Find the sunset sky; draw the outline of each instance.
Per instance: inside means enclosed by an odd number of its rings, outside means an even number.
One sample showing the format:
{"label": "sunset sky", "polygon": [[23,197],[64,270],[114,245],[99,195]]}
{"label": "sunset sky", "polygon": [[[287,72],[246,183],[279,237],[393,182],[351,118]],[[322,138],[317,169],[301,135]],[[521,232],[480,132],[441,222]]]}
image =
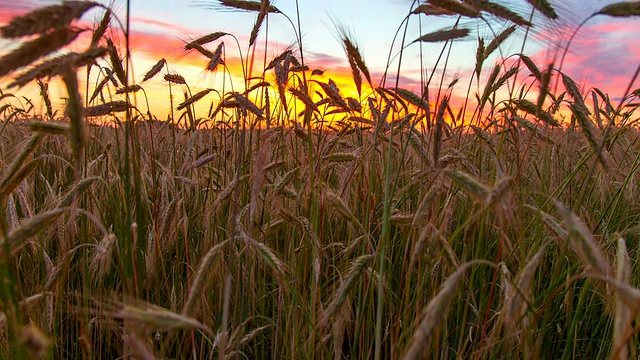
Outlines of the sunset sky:
{"label": "sunset sky", "polygon": [[[171,71],[180,73],[186,78],[194,91],[208,87],[214,87],[221,83],[222,73],[209,73],[204,70],[208,60],[197,54],[186,54],[182,49],[185,43],[200,36],[217,31],[224,31],[235,35],[239,40],[243,56],[247,56],[248,38],[256,17],[255,13],[228,11],[215,0],[131,0],[132,47],[135,81],[139,82],[146,71],[160,58],[167,59]],[[328,0],[322,1],[300,0],[300,11],[305,61],[310,68],[327,70],[323,79],[331,78],[344,87],[352,84],[351,72],[339,39],[337,26],[341,26],[349,32],[360,47],[376,85],[383,73],[395,32],[410,9],[411,0]],[[581,85],[599,88],[614,98],[622,95],[640,61],[640,44],[637,40],[639,20],[622,20],[601,15],[587,22],[572,45],[563,69]],[[591,1],[570,0],[559,2],[556,9],[563,20],[556,23],[545,22],[541,17],[536,17],[533,23],[538,25],[527,43],[525,53],[533,58],[540,67],[544,67],[554,53],[560,35],[574,29],[577,24],[594,12],[614,1],[596,0]],[[445,76],[445,84],[458,77],[466,80],[473,71],[478,36],[485,38],[487,43],[493,39],[489,26],[482,22],[465,20],[462,24],[471,30],[471,36],[454,44]],[[257,59],[262,59],[265,51],[265,38],[268,29],[267,62],[288,47],[295,44],[295,36],[291,24],[280,14],[270,14],[268,27],[263,26],[258,39]],[[401,70],[401,86],[419,93],[421,72],[419,45],[415,43],[406,49]],[[422,34],[451,26],[454,20],[449,17],[411,16],[406,39],[411,42]],[[169,110],[167,87],[159,78],[144,84],[152,104],[152,112],[159,118],[165,117]],[[55,1],[31,0],[10,1],[0,0],[0,23],[7,23],[12,17]],[[231,37],[224,37],[226,61],[232,71],[239,71],[239,49]],[[423,65],[430,73],[443,44],[422,46]],[[272,2],[296,24],[297,18],[294,0],[280,0]],[[520,31],[503,48],[505,55],[519,52],[524,31]],[[524,0],[498,1],[528,17],[530,7]],[[99,22],[102,12],[92,10],[83,17],[83,23]],[[124,0],[115,0],[112,6],[116,13],[124,19],[125,5]],[[498,33],[508,25],[503,21],[490,21],[493,30]],[[0,79],[0,88],[5,91],[10,78]],[[465,95],[467,80],[455,89]],[[1,49],[11,48],[11,43],[0,39]],[[485,66],[485,71],[491,70],[495,56]],[[32,90],[24,89],[23,94],[36,98]],[[233,80],[235,86],[242,86],[238,78]],[[393,48],[393,54],[397,53],[400,47],[396,44]],[[396,61],[391,67],[394,74],[397,67]],[[213,50],[218,42],[209,45]]]}

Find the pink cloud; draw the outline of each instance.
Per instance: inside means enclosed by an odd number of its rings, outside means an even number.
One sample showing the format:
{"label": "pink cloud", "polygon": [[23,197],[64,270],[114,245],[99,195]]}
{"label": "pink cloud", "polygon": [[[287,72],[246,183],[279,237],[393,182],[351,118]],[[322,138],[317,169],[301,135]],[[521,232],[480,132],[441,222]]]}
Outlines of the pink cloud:
{"label": "pink cloud", "polygon": [[[597,87],[613,97],[621,96],[631,80],[640,59],[640,45],[637,41],[637,23],[629,21],[610,21],[591,25],[587,25],[580,30],[570,46],[562,67],[563,72],[571,77],[579,84],[583,84],[587,87]],[[540,67],[548,61],[548,51],[544,50],[532,56]],[[559,60],[565,47],[561,47],[557,52],[558,57],[556,67],[560,65]],[[566,34],[574,29],[562,29],[557,32]]]}
{"label": "pink cloud", "polygon": [[173,32],[178,31],[185,34],[194,32],[192,30],[178,25],[158,20],[141,17],[132,17],[130,21],[134,24],[142,24],[155,26]]}

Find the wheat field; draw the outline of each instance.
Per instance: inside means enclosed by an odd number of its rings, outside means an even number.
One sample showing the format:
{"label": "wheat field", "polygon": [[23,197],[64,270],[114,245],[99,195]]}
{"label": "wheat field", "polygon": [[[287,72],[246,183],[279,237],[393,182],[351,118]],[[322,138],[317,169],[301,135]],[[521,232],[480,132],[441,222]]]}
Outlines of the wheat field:
{"label": "wheat field", "polygon": [[[356,42],[344,30],[340,34],[357,96],[345,96],[333,80],[320,80],[305,62],[301,42],[247,74],[234,90],[209,88],[192,94],[188,79],[170,69],[162,58],[139,79],[130,77],[125,21],[103,3],[70,0],[33,10],[0,27],[0,36],[20,44],[0,57],[0,230],[0,359],[634,359],[638,357],[640,201],[638,169],[640,165],[639,90],[633,87],[638,71],[619,101],[596,87],[584,89],[562,70],[563,46],[554,62],[539,65],[525,54],[500,54],[497,60],[489,60],[514,33],[534,29],[532,22],[558,18],[552,2],[528,0],[528,9],[515,9],[487,0],[407,2],[408,18],[448,16],[452,27],[410,35],[401,47],[439,44],[444,54],[459,39],[473,36],[458,20],[481,21],[489,18],[506,26],[495,37],[477,40],[476,68],[465,103],[453,102],[451,85],[433,78],[420,93],[399,87],[395,78],[374,79]],[[254,48],[266,17],[285,16],[299,41],[305,28],[268,1],[219,0],[219,8],[242,11],[255,23],[245,48]],[[200,53],[205,72],[228,72],[223,43],[233,41],[234,34],[219,30],[186,43],[183,50]],[[159,121],[145,103],[144,87],[153,82],[164,84],[172,111],[168,121]],[[610,4],[591,16],[633,17],[640,15],[640,2]],[[60,80],[67,106],[56,110],[49,95],[49,79]],[[39,88],[40,97],[16,102],[14,91],[28,85]],[[91,39],[82,52],[63,50],[87,30]],[[87,28],[81,18],[89,11],[99,12],[101,20]]]}

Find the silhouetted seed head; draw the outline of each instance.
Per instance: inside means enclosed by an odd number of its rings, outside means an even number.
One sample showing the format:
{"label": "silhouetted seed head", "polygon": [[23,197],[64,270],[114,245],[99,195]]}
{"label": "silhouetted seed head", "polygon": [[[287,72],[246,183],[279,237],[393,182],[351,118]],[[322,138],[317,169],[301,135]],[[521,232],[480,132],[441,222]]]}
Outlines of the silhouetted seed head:
{"label": "silhouetted seed head", "polygon": [[0,34],[6,38],[16,38],[31,35],[44,33],[52,29],[59,29],[67,26],[75,19],[80,17],[88,10],[97,5],[95,2],[81,1],[64,1],[62,5],[53,5],[38,9],[25,15],[13,18],[10,23],[0,28]]}
{"label": "silhouetted seed head", "polygon": [[458,29],[453,29],[441,30],[433,32],[423,35],[412,42],[437,42],[448,41],[463,38],[469,34],[469,30],[464,28],[460,28]]}
{"label": "silhouetted seed head", "polygon": [[12,52],[0,58],[0,77],[5,75],[19,68],[26,66],[39,59],[59,49],[73,41],[77,37],[81,31],[65,27],[46,34],[39,37],[34,40],[25,43]]}
{"label": "silhouetted seed head", "polygon": [[178,105],[177,110],[179,110],[183,109],[192,104],[198,101],[208,94],[208,93],[212,91],[212,89],[206,89],[197,93],[185,101]]}
{"label": "silhouetted seed head", "polygon": [[[236,0],[219,0],[220,4],[229,8],[240,10],[250,11],[254,12],[259,12],[263,3],[260,1]],[[279,9],[271,5],[267,5],[268,12],[273,13],[282,13]]]}
{"label": "silhouetted seed head", "polygon": [[606,6],[599,11],[593,14],[596,15],[607,15],[615,17],[625,17],[640,16],[640,2],[636,1],[625,1],[616,3]]}
{"label": "silhouetted seed head", "polygon": [[117,49],[111,39],[107,39],[107,46],[109,58],[112,65],[113,72],[114,72],[118,79],[122,84],[127,84],[127,75],[123,66],[121,57],[119,55]]}
{"label": "silhouetted seed head", "polygon": [[125,101],[118,100],[95,106],[86,108],[84,110],[84,115],[89,117],[102,116],[110,114],[114,112],[121,112],[126,111],[132,107]]}
{"label": "silhouetted seed head", "polygon": [[36,79],[49,78],[60,75],[65,67],[66,66],[70,65],[75,68],[88,65],[95,62],[95,59],[102,57],[106,54],[106,48],[100,47],[92,48],[83,53],[71,53],[50,59],[32,68],[20,75],[16,77],[9,87],[21,87]]}
{"label": "silhouetted seed head", "polygon": [[546,0],[527,0],[527,2],[531,4],[534,8],[541,12],[542,14],[551,19],[555,19],[559,18],[555,10],[551,4]]}
{"label": "silhouetted seed head", "polygon": [[456,15],[458,14],[454,12],[440,7],[429,4],[422,4],[412,11],[412,14],[421,14],[429,16],[452,15]]}
{"label": "silhouetted seed head", "polygon": [[162,58],[147,72],[143,78],[143,82],[147,81],[154,77],[163,69],[165,64],[166,64],[166,59]]}
{"label": "silhouetted seed head", "polygon": [[140,85],[134,84],[136,85],[130,85],[116,90],[116,94],[136,93],[137,92],[143,89],[142,88]]}
{"label": "silhouetted seed head", "polygon": [[477,18],[481,16],[480,12],[476,9],[464,3],[462,3],[456,0],[428,0],[428,4],[429,3],[445,10],[447,10],[460,15],[469,17],[473,18]]}
{"label": "silhouetted seed head", "polygon": [[523,18],[518,14],[512,11],[506,7],[502,5],[485,0],[462,0],[466,3],[472,6],[476,9],[487,12],[495,16],[503,19],[508,20],[518,25],[523,26],[532,26],[532,24]]}
{"label": "silhouetted seed head", "polygon": [[270,61],[270,62],[265,69],[265,71],[275,67],[276,63],[282,62],[285,58],[287,55],[291,55],[292,54],[292,50],[291,49],[287,49],[282,53]]}
{"label": "silhouetted seed head", "polygon": [[91,46],[97,46],[100,41],[106,32],[109,26],[111,19],[111,10],[107,9],[101,21],[94,31],[92,35]]}
{"label": "silhouetted seed head", "polygon": [[513,25],[503,31],[494,38],[487,46],[484,52],[484,57],[485,59],[503,43],[509,36],[515,32],[517,26]]}
{"label": "silhouetted seed head", "polygon": [[228,33],[224,32],[215,32],[201,37],[185,45],[185,50],[189,50],[194,49],[195,44],[196,45],[200,45],[201,46],[206,44],[217,40],[223,36],[228,35]]}
{"label": "silhouetted seed head", "polygon": [[222,58],[222,48],[224,44],[225,43],[220,43],[216,49],[213,53],[207,66],[207,70],[211,71],[215,71],[215,70],[219,64],[220,65],[224,64],[224,62]]}
{"label": "silhouetted seed head", "polygon": [[164,80],[168,82],[177,84],[186,85],[186,81],[185,81],[184,77],[178,74],[167,74],[164,76]]}

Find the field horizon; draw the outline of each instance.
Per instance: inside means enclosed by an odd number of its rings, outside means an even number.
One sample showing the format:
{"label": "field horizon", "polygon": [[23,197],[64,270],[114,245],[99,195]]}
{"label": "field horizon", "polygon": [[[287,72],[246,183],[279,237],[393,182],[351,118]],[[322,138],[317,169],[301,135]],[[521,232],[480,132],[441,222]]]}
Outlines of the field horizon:
{"label": "field horizon", "polygon": [[[251,56],[242,57],[241,74],[230,75],[225,44],[237,42],[236,36],[219,30],[185,44],[183,49],[201,54],[205,71],[227,78],[221,85],[192,92],[189,81],[160,58],[138,81],[132,80],[127,20],[118,18],[109,6],[87,1],[63,1],[16,17],[0,28],[0,36],[20,44],[0,58],[0,359],[485,359],[632,359],[638,356],[640,201],[640,149],[638,67],[618,99],[596,87],[583,87],[563,70],[564,54],[572,47],[570,38],[550,63],[538,64],[524,53],[504,54],[501,48],[514,33],[528,33],[534,20],[558,18],[552,1],[527,1],[521,7],[483,0],[435,0],[407,3],[407,18],[398,28],[400,49],[387,68],[398,69],[377,81],[348,30],[338,31],[351,72],[350,91],[306,64],[300,15],[286,14],[269,1],[215,0],[220,10],[241,11],[254,21],[248,44],[238,45],[246,55],[255,50],[257,41],[268,41],[267,18],[285,16],[298,42],[262,66]],[[500,25],[501,33],[478,39],[473,76],[463,80],[450,73],[448,55],[459,39],[470,38],[474,21]],[[404,48],[440,45],[440,57],[434,65],[421,58],[426,70],[419,92],[400,87]],[[640,2],[619,2],[602,7],[573,30],[595,17],[637,18]],[[154,81],[162,84],[170,111],[167,120],[155,117],[144,88]],[[408,21],[437,17],[451,20],[450,27],[408,34]],[[49,81],[58,81],[67,103],[63,111],[52,106]],[[31,99],[12,93],[25,86],[37,86],[40,95]],[[99,12],[98,22],[88,27],[82,18],[89,11]],[[467,88],[465,98],[454,94],[455,86]]]}

